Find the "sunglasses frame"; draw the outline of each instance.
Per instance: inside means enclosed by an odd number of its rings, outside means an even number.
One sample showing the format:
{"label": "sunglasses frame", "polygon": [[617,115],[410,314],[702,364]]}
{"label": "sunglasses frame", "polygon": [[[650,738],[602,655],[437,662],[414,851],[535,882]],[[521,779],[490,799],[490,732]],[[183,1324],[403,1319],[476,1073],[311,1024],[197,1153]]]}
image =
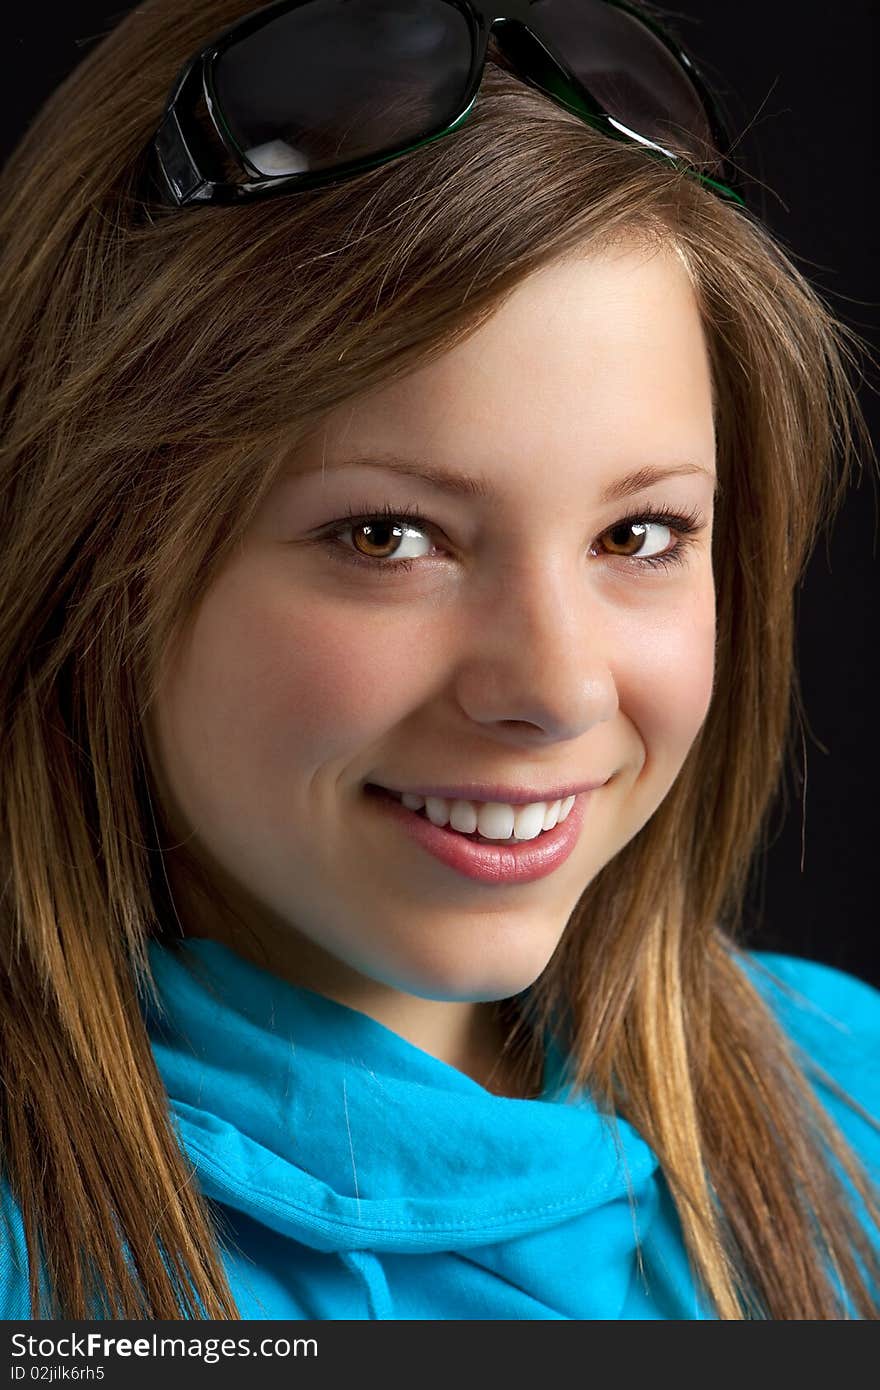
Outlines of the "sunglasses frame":
{"label": "sunglasses frame", "polygon": [[[276,0],[228,26],[186,63],[177,76],[150,149],[155,186],[162,201],[176,207],[237,203],[285,195],[340,182],[416,150],[454,132],[468,119],[480,88],[492,37],[510,65],[516,77],[611,138],[641,145],[647,153],[675,165],[725,199],[746,208],[737,174],[727,158],[732,145],[730,130],[715,98],[688,54],[658,23],[625,0],[599,0],[632,16],[655,36],[682,68],[703,104],[724,178],[718,180],[642,137],[623,134],[589,91],[528,26],[529,0],[506,0],[504,17],[497,16],[495,4],[482,0],[443,0],[468,19],[472,44],[471,68],[460,112],[453,119],[408,144],[317,171],[271,176],[262,175],[246,158],[223,119],[212,75],[218,60],[234,43],[313,0]],[[212,147],[194,113],[200,100],[221,148]],[[242,182],[230,183],[219,166],[223,159],[235,165],[244,177]]]}

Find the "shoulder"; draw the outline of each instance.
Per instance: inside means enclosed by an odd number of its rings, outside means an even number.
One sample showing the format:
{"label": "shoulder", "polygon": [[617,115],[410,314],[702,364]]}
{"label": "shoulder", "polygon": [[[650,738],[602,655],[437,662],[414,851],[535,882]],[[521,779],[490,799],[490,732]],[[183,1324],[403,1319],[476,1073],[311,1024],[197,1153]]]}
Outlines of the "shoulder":
{"label": "shoulder", "polygon": [[772,952],[749,951],[741,953],[740,958],[755,984],[782,1020],[843,1061],[860,1054],[865,1060],[880,1053],[880,991],[857,977],[820,962]]}
{"label": "shoulder", "polygon": [[765,951],[747,951],[742,953],[746,964],[764,975],[768,974],[799,993],[814,1006],[832,1015],[836,1013],[844,1015],[838,1020],[843,1030],[866,1029],[880,1040],[880,991],[860,978],[818,961]]}
{"label": "shoulder", "polygon": [[4,1173],[0,1172],[0,1321],[29,1320],[31,1315],[27,1253],[23,1221],[19,1205],[13,1196]]}
{"label": "shoulder", "polygon": [[[849,1103],[855,1100],[880,1126],[880,992],[865,981],[823,963],[772,952],[739,951],[738,958],[799,1054],[798,1058],[832,1116],[866,1162],[880,1173],[880,1132]],[[847,1099],[841,1098],[829,1080],[846,1091]]]}

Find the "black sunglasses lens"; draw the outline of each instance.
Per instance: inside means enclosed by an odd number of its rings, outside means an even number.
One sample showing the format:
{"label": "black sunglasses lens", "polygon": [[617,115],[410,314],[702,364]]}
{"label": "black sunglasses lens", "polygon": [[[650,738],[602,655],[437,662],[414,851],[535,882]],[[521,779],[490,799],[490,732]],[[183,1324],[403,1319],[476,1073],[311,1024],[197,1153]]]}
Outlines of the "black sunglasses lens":
{"label": "black sunglasses lens", "polygon": [[709,174],[720,174],[723,162],[702,97],[679,62],[649,27],[625,10],[602,0],[545,0],[531,8],[528,23],[562,67],[580,81],[622,133],[689,160]]}
{"label": "black sunglasses lens", "polygon": [[213,69],[213,84],[220,115],[237,147],[259,173],[267,177],[329,169],[366,156],[382,156],[437,132],[460,114],[472,69],[473,47],[470,24],[461,9],[440,0],[310,0],[233,43],[218,56]]}

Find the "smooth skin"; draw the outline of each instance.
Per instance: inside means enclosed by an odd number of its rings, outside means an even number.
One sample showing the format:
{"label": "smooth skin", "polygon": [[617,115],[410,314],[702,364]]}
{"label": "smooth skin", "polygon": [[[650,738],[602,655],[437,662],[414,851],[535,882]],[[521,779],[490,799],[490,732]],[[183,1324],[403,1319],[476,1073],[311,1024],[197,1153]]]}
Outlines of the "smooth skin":
{"label": "smooth skin", "polygon": [[[506,1083],[490,1075],[501,1042],[490,1003],[522,991],[544,971],[586,886],[647,822],[669,792],[708,713],[714,677],[715,605],[711,544],[716,475],[712,380],[697,304],[683,265],[673,251],[632,245],[557,261],[528,278],[476,334],[411,375],[341,406],[294,452],[237,551],[204,597],[169,661],[145,730],[156,788],[176,839],[203,869],[215,900],[208,903],[179,869],[178,848],[165,857],[184,931],[216,938],[278,975],[359,1010],[501,1094]],[[363,789],[370,780],[398,789],[475,780],[543,786],[598,778],[608,783],[591,795],[576,850],[550,876],[520,886],[476,883],[437,861],[376,808]],[[616,530],[630,509],[699,512],[700,525],[678,566],[643,568],[636,559],[672,550],[680,536],[666,526]],[[381,457],[483,479],[487,496],[455,495],[425,480],[362,461]],[[361,516],[386,506],[416,509],[427,521],[402,537],[345,525],[347,510]],[[686,464],[696,469],[603,504],[602,491],[639,468]],[[350,554],[381,557],[372,568],[347,561]],[[391,570],[404,557],[415,561],[409,572]]]}

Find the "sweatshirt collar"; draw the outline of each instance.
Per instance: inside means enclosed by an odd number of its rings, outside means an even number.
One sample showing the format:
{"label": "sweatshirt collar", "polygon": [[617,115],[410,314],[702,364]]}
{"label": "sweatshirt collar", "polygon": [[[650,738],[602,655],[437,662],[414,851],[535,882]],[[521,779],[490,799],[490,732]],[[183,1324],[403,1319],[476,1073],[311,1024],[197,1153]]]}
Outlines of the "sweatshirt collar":
{"label": "sweatshirt collar", "polygon": [[144,1003],[146,1023],[178,1137],[195,1165],[205,1194],[319,1250],[424,1251],[468,1247],[546,1228],[612,1203],[647,1181],[657,1168],[657,1157],[625,1119],[616,1118],[617,1135],[587,1093],[572,1094],[556,1047],[549,1046],[542,1097],[526,1100],[494,1095],[471,1078],[355,1009],[283,980],[208,938],[188,938],[173,943],[149,942],[149,957],[162,1005],[160,1014]]}

